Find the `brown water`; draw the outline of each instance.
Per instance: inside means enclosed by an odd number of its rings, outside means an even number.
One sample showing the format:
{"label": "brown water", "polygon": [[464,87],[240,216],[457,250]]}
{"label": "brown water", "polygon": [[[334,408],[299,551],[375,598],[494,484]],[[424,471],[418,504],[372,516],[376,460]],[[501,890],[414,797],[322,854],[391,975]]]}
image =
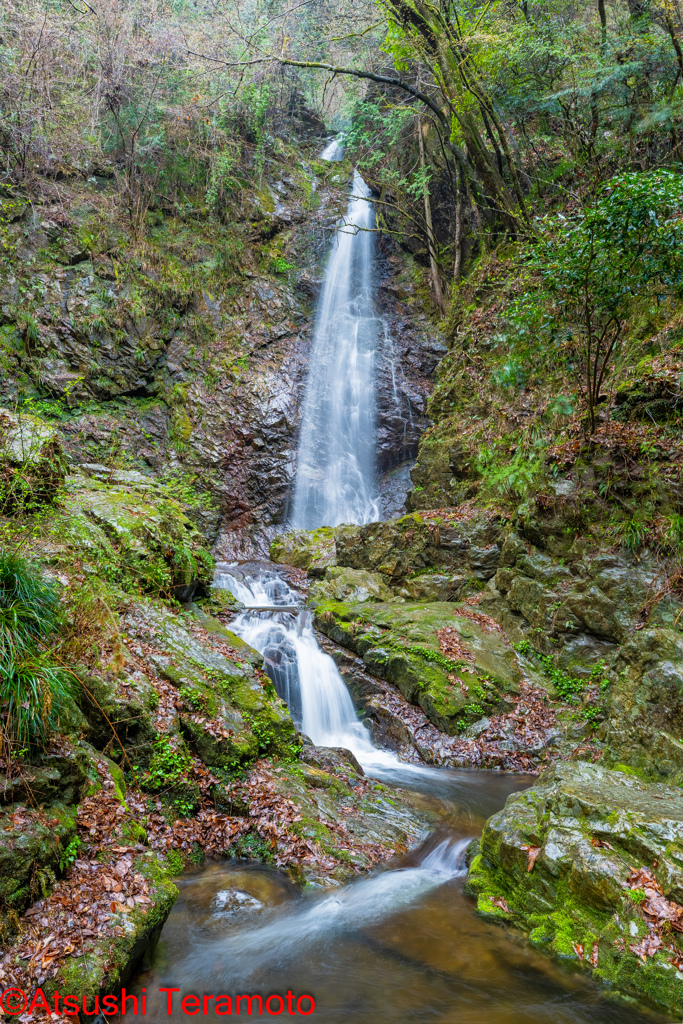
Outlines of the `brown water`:
{"label": "brown water", "polygon": [[[174,987],[172,1021],[188,1021],[179,1004],[184,993],[232,996],[232,1016],[236,1015],[235,995],[251,994],[312,995],[316,1010],[307,1019],[323,1024],[535,1024],[655,1024],[664,1018],[616,1002],[582,973],[558,965],[536,952],[522,937],[506,928],[481,921],[473,912],[473,902],[463,895],[464,870],[454,866],[456,846],[443,844],[432,858],[438,869],[429,871],[424,855],[414,854],[401,865],[336,889],[297,890],[283,873],[260,866],[229,863],[217,864],[178,880],[180,896],[164,928],[152,969],[137,979],[136,990],[147,988],[147,1019],[168,1022],[166,995],[158,996],[159,987]],[[504,804],[505,796],[530,780],[486,772],[426,772],[421,777],[407,776],[442,819],[443,829],[425,845],[429,852],[447,835],[456,839],[477,834],[487,816]],[[273,1020],[255,1001],[251,1021]],[[209,999],[206,1016],[218,1021],[215,1012]],[[241,1001],[240,1016],[246,1017],[249,1003]],[[205,1019],[201,1004],[196,1019]],[[269,1005],[277,1011],[278,999]]]}

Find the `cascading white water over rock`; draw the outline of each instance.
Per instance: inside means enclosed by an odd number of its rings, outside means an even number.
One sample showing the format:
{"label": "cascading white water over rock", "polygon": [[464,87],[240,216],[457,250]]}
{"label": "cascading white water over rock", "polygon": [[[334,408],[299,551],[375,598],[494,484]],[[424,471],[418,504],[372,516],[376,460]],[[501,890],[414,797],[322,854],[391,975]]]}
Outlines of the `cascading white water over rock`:
{"label": "cascading white water over rock", "polygon": [[312,613],[302,609],[297,613],[287,612],[265,614],[257,609],[278,605],[290,607],[298,604],[300,597],[274,572],[264,572],[258,577],[240,580],[223,571],[216,581],[233,593],[249,608],[232,623],[233,630],[264,656],[266,669],[281,696],[287,703],[295,723],[316,745],[348,748],[364,763],[387,759],[394,763],[395,759],[374,747],[367,730],[358,719],[351,698],[332,658],[319,649],[312,628]]}
{"label": "cascading white water over rock", "polygon": [[[374,215],[368,187],[356,171],[347,213],[337,229],[320,296],[303,409],[291,524],[306,529],[350,523],[366,523],[379,516],[375,471],[375,403],[374,390],[375,360],[380,324],[375,312],[372,294],[374,242]],[[330,151],[330,159],[339,158],[331,143],[322,155]]]}

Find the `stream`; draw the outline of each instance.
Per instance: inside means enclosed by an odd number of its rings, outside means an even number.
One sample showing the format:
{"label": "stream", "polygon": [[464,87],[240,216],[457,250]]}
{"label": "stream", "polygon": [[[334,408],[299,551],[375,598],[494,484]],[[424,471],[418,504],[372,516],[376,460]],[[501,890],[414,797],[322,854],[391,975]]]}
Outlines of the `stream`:
{"label": "stream", "polygon": [[[512,930],[480,920],[463,892],[468,844],[510,793],[531,784],[529,777],[482,771],[452,771],[402,763],[393,752],[377,748],[357,712],[333,659],[319,648],[303,598],[270,563],[218,566],[213,586],[229,589],[245,607],[230,627],[264,656],[265,668],[299,728],[317,746],[348,748],[368,775],[429,805],[440,821],[438,829],[400,862],[342,886],[296,888],[284,871],[238,862],[214,864],[178,879],[179,897],[163,929],[152,968],[137,978],[134,989],[147,989],[147,1018],[168,1020],[166,997],[157,995],[159,987],[177,988],[170,1018],[184,1021],[179,999],[185,993],[232,996],[231,1015],[237,1015],[236,995],[248,993],[263,1000],[242,1001],[239,1015],[261,1022],[276,1016],[309,1016],[322,1024],[604,1024],[631,1024],[662,1019],[613,1001],[583,974],[550,961]],[[371,521],[378,513],[374,449],[375,398],[374,369],[379,333],[373,298],[373,210],[366,184],[355,171],[347,213],[337,228],[320,296],[303,411],[291,524],[302,528]],[[343,148],[335,140],[320,155],[339,161]],[[218,1019],[214,1000],[208,999],[206,1016]]]}
{"label": "stream", "polygon": [[[147,1016],[154,1021],[168,1020],[166,995],[157,995],[159,988],[174,987],[171,1020],[185,1020],[179,1001],[185,993],[231,995],[233,1016],[237,994],[261,995],[263,1012],[254,1001],[250,1020],[270,1021],[280,1001],[266,1003],[268,996],[311,995],[316,1003],[312,1018],[322,1024],[533,1024],[637,1024],[662,1019],[613,1002],[586,976],[553,963],[512,931],[477,919],[473,901],[463,896],[466,848],[489,816],[503,805],[507,795],[530,784],[528,777],[483,771],[455,771],[403,764],[391,751],[378,749],[359,717],[333,659],[318,648],[309,613],[298,595],[278,574],[276,566],[260,566],[218,566],[215,584],[230,589],[247,607],[232,624],[233,630],[264,654],[266,670],[290,708],[299,728],[318,745],[347,747],[356,755],[366,774],[428,802],[441,821],[437,832],[399,864],[336,888],[300,891],[283,871],[239,862],[212,865],[176,880],[181,893],[164,927],[152,968],[137,979],[134,991],[148,990]],[[246,1016],[250,1004],[243,1000],[239,1016]],[[209,1000],[207,1016],[219,1020]]]}

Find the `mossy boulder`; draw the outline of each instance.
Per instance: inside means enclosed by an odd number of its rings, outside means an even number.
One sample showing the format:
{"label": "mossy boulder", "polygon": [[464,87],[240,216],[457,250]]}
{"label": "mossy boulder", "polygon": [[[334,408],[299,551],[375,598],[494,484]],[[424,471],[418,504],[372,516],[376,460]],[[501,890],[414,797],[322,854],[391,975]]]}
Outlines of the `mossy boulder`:
{"label": "mossy boulder", "polygon": [[62,446],[53,427],[34,416],[17,416],[5,410],[0,410],[0,512],[13,514],[53,503],[66,477],[67,465]]}
{"label": "mossy boulder", "polygon": [[60,871],[60,862],[69,843],[76,835],[76,812],[62,804],[55,804],[47,815],[20,805],[9,811],[0,812],[0,935],[3,941],[18,928],[18,916],[34,901],[47,894]]}
{"label": "mossy boulder", "polygon": [[[419,705],[437,728],[452,735],[491,711],[509,709],[519,687],[521,672],[517,655],[499,631],[478,623],[450,603],[350,604],[328,602],[317,607],[314,621],[317,628],[335,642],[353,651],[362,657],[370,672],[395,684],[410,703]],[[457,656],[449,656],[441,649],[438,633],[444,629],[451,629],[460,652]]]}
{"label": "mossy boulder", "polygon": [[470,587],[468,577],[462,574],[426,570],[414,574],[406,579],[397,591],[399,595],[413,601],[437,602],[456,601],[464,596]]}
{"label": "mossy boulder", "polygon": [[[414,488],[409,494],[407,505],[411,510],[439,508],[457,505],[475,493],[477,480],[480,475],[477,467],[476,450],[463,443],[461,418],[450,416],[431,427],[421,436],[418,458],[411,471]],[[448,397],[460,401],[463,396],[459,390],[457,398],[453,393]],[[457,383],[464,383],[463,377]]]}
{"label": "mossy boulder", "polygon": [[[564,559],[537,548],[514,532],[507,535],[502,545],[498,571],[480,595],[479,607],[500,621],[514,642],[527,637],[539,651],[556,654],[561,667],[573,675],[587,675],[600,662],[610,663],[619,644],[624,643],[645,614],[653,626],[674,625],[683,606],[674,596],[666,594],[666,575],[662,566],[646,553],[638,559],[620,551],[577,548],[572,557]],[[653,602],[656,593],[662,598]]]}
{"label": "mossy boulder", "polygon": [[298,763],[279,765],[272,779],[278,794],[296,805],[298,818],[291,830],[311,848],[314,855],[296,859],[290,865],[298,876],[310,884],[327,886],[346,882],[374,865],[379,857],[385,859],[402,854],[419,843],[428,827],[434,824],[433,815],[408,793],[391,789],[373,780],[364,779],[362,769],[348,751],[306,746]]}
{"label": "mossy boulder", "polygon": [[53,804],[76,804],[82,798],[87,788],[90,771],[89,757],[86,751],[80,748],[68,749],[65,743],[60,751],[48,749],[34,755],[33,764],[20,764],[20,771],[7,776],[0,775],[0,804],[5,805],[24,803],[33,807],[44,807]]}
{"label": "mossy boulder", "polygon": [[112,570],[131,586],[141,591],[155,592],[187,602],[199,588],[209,589],[213,573],[213,559],[202,545],[201,536],[175,500],[155,492],[151,485],[132,484],[128,486],[116,485],[81,476],[69,478],[66,500],[67,537],[94,559],[97,568],[109,575]]}
{"label": "mossy boulder", "polygon": [[338,527],[322,527],[312,531],[296,530],[275,536],[270,545],[270,557],[273,562],[305,569],[313,576],[322,576],[329,567],[336,565],[336,550],[337,540],[341,537],[355,534],[355,527],[342,526]]}
{"label": "mossy boulder", "polygon": [[78,672],[79,684],[76,689],[79,705],[87,721],[86,737],[95,747],[101,750],[111,745],[119,750],[124,745],[128,757],[138,764],[148,762],[152,744],[158,735],[154,720],[159,701],[157,692],[145,674],[139,671],[122,669],[118,671],[105,671],[97,675],[85,672]]}
{"label": "mossy boulder", "polygon": [[336,556],[338,565],[356,569],[363,569],[383,575],[387,582],[393,585],[426,569],[442,569],[460,573],[479,581],[486,581],[494,575],[499,564],[504,531],[501,523],[494,517],[482,513],[470,519],[459,519],[455,509],[426,514],[414,513],[389,521],[373,523],[347,531],[336,539]]}
{"label": "mossy boulder", "polygon": [[359,570],[340,567],[331,567],[326,570],[324,579],[316,583],[310,588],[308,597],[310,605],[314,606],[328,601],[358,603],[369,601],[380,602],[392,600],[393,596],[380,575],[363,570]]}
{"label": "mossy boulder", "polygon": [[233,769],[251,761],[263,752],[284,752],[296,743],[295,728],[287,708],[277,695],[271,681],[256,667],[262,663],[261,656],[238,638],[232,643],[233,634],[216,621],[213,632],[219,639],[219,650],[192,633],[193,623],[198,621],[193,614],[176,615],[155,602],[139,602],[126,621],[131,633],[152,643],[156,649],[150,660],[161,676],[178,689],[180,701],[180,727],[185,738],[195,749],[205,764],[219,768]]}
{"label": "mossy boulder", "polygon": [[49,531],[40,541],[42,557],[57,568],[80,566],[86,573],[96,575],[133,593],[151,593],[188,602],[195,593],[208,592],[213,576],[213,558],[203,546],[201,535],[177,502],[141,473],[112,473],[102,479],[79,474],[67,476],[61,494],[60,507],[53,520]]}
{"label": "mossy boulder", "polygon": [[683,794],[679,789],[644,782],[635,775],[581,762],[561,763],[543,773],[531,789],[509,796],[505,808],[487,821],[480,840],[474,845],[465,892],[477,898],[478,913],[492,920],[504,921],[524,930],[535,945],[557,957],[573,961],[602,981],[625,993],[640,998],[677,1017],[683,1012],[683,985],[677,968],[683,949],[677,934],[665,927],[664,941],[647,953],[642,940],[654,935],[641,906],[643,902],[642,882],[632,880],[639,868],[651,873],[664,898],[677,904],[683,901]]}
{"label": "mossy boulder", "polygon": [[645,629],[635,633],[619,650],[614,663],[614,681],[608,691],[608,713],[604,731],[608,747],[606,757],[609,763],[627,763],[655,781],[667,779],[678,785],[683,784],[683,635],[670,629]]}

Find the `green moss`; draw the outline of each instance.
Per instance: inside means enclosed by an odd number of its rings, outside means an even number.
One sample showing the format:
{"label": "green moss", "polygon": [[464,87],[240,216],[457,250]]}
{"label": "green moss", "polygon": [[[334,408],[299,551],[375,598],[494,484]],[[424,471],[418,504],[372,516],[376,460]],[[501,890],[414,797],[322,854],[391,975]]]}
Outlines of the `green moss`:
{"label": "green moss", "polygon": [[174,877],[180,875],[184,870],[185,864],[182,855],[176,850],[171,850],[166,853],[164,860],[164,870],[167,875]]}

